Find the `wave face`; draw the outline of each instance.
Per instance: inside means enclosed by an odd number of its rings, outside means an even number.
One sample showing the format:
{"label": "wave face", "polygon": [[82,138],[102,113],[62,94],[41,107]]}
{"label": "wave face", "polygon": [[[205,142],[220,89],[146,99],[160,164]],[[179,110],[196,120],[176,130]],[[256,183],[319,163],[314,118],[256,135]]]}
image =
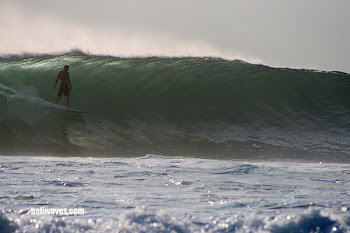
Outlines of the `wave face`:
{"label": "wave face", "polygon": [[[321,72],[310,70],[281,69],[249,64],[238,60],[232,61],[213,58],[121,58],[89,55],[78,52],[72,52],[67,54],[10,56],[0,58],[0,154],[24,154],[86,156],[139,156],[149,153],[156,154],[231,159],[239,158],[260,159],[290,159],[350,161],[350,75],[338,72]],[[44,108],[39,102],[46,101],[55,102],[58,89],[52,90],[57,74],[65,64],[70,65],[70,72],[73,88],[71,95],[71,108],[89,112],[81,115]],[[65,97],[60,102],[64,105]]]}

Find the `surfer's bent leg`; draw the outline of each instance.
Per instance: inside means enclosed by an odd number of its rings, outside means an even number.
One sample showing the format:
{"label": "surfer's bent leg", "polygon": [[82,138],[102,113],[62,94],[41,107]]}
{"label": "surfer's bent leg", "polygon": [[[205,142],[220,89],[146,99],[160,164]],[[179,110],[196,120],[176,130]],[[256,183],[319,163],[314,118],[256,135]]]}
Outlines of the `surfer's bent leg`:
{"label": "surfer's bent leg", "polygon": [[62,96],[61,94],[60,97],[59,95],[56,101],[56,105],[57,104]]}
{"label": "surfer's bent leg", "polygon": [[68,84],[66,85],[65,86],[64,94],[67,98],[67,102],[66,107],[68,108],[69,103],[70,99],[70,90]]}
{"label": "surfer's bent leg", "polygon": [[61,83],[58,93],[58,97],[56,101],[56,104],[59,102],[61,97],[62,97],[63,91],[62,85]]}

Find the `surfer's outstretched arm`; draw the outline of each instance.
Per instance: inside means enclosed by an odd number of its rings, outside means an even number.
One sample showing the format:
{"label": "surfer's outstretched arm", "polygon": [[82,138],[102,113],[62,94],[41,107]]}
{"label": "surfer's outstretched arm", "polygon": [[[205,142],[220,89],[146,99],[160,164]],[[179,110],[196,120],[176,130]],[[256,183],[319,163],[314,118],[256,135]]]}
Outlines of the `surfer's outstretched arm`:
{"label": "surfer's outstretched arm", "polygon": [[59,80],[59,73],[54,86],[53,89],[55,88]]}
{"label": "surfer's outstretched arm", "polygon": [[69,83],[70,90],[72,90],[72,86],[69,76],[69,72],[68,75],[68,79],[67,77],[68,81],[68,85]]}

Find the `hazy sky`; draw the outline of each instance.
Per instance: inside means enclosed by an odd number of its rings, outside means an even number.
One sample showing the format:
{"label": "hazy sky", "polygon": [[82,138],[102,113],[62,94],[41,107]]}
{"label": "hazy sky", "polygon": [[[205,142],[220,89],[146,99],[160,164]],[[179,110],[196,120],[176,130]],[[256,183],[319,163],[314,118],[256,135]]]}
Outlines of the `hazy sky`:
{"label": "hazy sky", "polygon": [[69,51],[74,48],[97,54],[106,54],[118,56],[217,56],[230,59],[237,59],[274,66],[309,68],[344,71],[350,73],[350,0],[344,0],[189,0],[85,0],[0,0],[0,53],[4,54],[11,53],[32,52],[36,53]]}

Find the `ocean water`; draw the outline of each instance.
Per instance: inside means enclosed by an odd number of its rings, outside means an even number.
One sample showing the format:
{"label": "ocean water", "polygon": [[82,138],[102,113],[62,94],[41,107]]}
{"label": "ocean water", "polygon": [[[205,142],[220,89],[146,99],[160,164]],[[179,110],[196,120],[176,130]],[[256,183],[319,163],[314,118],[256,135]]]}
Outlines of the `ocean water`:
{"label": "ocean water", "polygon": [[[0,158],[1,166],[1,186],[0,207],[4,210],[0,220],[0,232],[90,232],[348,232],[350,228],[350,164],[311,163],[223,160],[211,160],[205,159],[148,155],[143,157],[133,158],[90,158],[72,157],[66,158],[46,157],[5,156]],[[31,208],[84,208],[84,215],[55,216],[49,215],[36,215],[31,213]]]}
{"label": "ocean water", "polygon": [[[0,210],[0,232],[348,232],[350,228],[350,175],[350,75],[345,73],[270,67],[216,58],[197,58],[193,57],[171,58],[162,57],[130,58],[91,55],[75,51],[66,54],[6,56],[0,57]],[[46,108],[57,98],[58,88],[52,89],[58,73],[66,63],[69,67],[73,89],[71,96],[71,107],[89,113],[75,114]],[[84,214],[36,214],[34,210],[47,211],[55,208],[68,209],[84,209]]]}

